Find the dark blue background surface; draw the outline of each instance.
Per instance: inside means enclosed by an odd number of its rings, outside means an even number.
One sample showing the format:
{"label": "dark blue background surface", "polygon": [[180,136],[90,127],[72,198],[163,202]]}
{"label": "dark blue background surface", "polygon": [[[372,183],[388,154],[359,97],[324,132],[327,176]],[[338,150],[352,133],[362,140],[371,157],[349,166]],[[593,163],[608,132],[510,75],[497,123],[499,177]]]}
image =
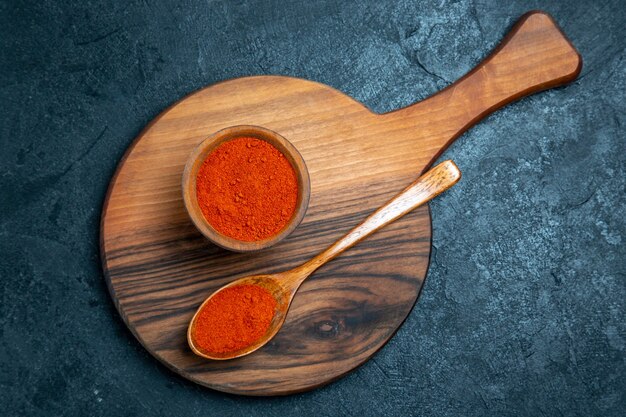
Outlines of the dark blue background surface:
{"label": "dark blue background surface", "polygon": [[[0,400],[3,415],[250,415],[381,416],[436,415],[561,416],[619,416],[626,407],[625,323],[626,273],[626,138],[625,8],[622,1],[590,2],[571,0],[554,2],[512,1],[287,2],[283,1],[4,1],[0,1]],[[284,74],[325,82],[382,113],[425,98],[464,74],[492,49],[521,14],[542,7],[554,16],[584,57],[582,77],[569,86],[526,98],[485,120],[461,138],[442,157],[454,159],[465,173],[461,183],[433,203],[434,248],[428,279],[415,309],[392,341],[361,368],[337,382],[313,392],[273,400],[230,396],[201,388],[166,370],[139,345],[122,323],[106,291],[97,252],[100,210],[109,180],[123,152],[144,125],[174,101],[199,88],[227,78],[256,74]]]}

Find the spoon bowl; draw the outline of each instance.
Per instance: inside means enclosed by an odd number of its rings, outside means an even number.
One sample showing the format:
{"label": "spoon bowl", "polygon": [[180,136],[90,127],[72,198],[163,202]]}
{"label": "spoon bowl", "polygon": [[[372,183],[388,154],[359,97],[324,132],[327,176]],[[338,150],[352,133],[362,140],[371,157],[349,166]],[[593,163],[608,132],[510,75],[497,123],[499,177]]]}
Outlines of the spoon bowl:
{"label": "spoon bowl", "polygon": [[[401,217],[427,202],[451,187],[460,180],[461,174],[457,166],[449,160],[441,163],[427,172],[367,218],[361,223],[325,250],[307,262],[290,270],[274,274],[248,276],[236,280],[219,289],[206,299],[198,309],[190,323],[187,334],[188,342],[194,353],[207,359],[222,360],[237,358],[252,353],[266,344],[277,334],[284,322],[292,300],[303,281],[321,266],[328,262],[376,231]],[[227,288],[247,284],[260,286],[272,294],[277,303],[272,321],[264,335],[249,345],[238,350],[221,353],[214,353],[202,351],[194,342],[192,332],[199,314],[207,303],[217,294]]]}
{"label": "spoon bowl", "polygon": [[[187,335],[188,343],[193,352],[197,355],[208,359],[219,360],[231,359],[244,356],[257,350],[271,340],[282,326],[287,314],[292,298],[289,288],[285,286],[285,282],[280,280],[280,274],[274,275],[261,275],[247,276],[236,280],[222,287],[213,293],[203,302],[194,315],[188,328]],[[200,312],[207,303],[220,292],[228,288],[234,287],[240,285],[256,285],[266,290],[273,296],[277,303],[274,315],[270,324],[265,334],[258,340],[247,346],[238,350],[223,353],[203,351],[195,342],[192,333]]]}

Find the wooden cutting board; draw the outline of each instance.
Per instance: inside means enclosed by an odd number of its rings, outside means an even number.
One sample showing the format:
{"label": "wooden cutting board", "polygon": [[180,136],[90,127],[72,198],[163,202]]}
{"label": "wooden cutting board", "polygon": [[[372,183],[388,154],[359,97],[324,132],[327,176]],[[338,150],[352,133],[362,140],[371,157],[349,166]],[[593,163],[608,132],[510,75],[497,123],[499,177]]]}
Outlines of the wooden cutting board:
{"label": "wooden cutting board", "polygon": [[[483,63],[456,83],[420,103],[386,114],[376,114],[343,93],[316,82],[277,76],[248,77],[222,82],[191,94],[156,117],[130,146],[113,177],[103,209],[101,229],[101,254],[105,276],[112,297],[125,323],[146,349],[171,369],[189,379],[216,390],[247,395],[277,395],[309,390],[338,378],[366,361],[391,338],[414,306],[428,268],[431,240],[430,214],[427,208],[418,209],[324,266],[304,283],[295,299],[283,328],[272,342],[252,355],[230,361],[213,362],[193,355],[186,342],[186,328],[196,308],[212,291],[240,276],[285,270],[315,255],[420,175],[456,137],[489,113],[522,96],[574,81],[581,69],[581,57],[548,15],[537,11],[524,15],[497,49]],[[242,124],[263,126],[282,134],[301,152],[309,169],[312,186],[310,204],[305,220],[287,240],[259,254],[230,253],[207,242],[189,221],[182,202],[181,177],[186,160],[195,146],[212,133],[225,127]]]}

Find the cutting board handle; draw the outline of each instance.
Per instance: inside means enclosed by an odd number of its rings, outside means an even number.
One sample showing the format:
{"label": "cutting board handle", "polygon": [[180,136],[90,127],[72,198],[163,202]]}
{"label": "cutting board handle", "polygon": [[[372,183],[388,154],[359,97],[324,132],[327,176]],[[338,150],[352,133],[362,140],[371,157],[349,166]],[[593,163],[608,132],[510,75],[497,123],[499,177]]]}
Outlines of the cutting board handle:
{"label": "cutting board handle", "polygon": [[[536,92],[566,84],[576,79],[582,67],[582,58],[551,17],[543,11],[534,11],[524,14],[500,44],[484,61],[463,77],[445,89],[427,99],[403,109],[387,114],[406,119],[413,119],[421,129],[434,129],[429,134],[435,154],[433,160],[457,137],[474,124],[487,115],[513,101]],[[441,130],[440,126],[445,126],[445,130]],[[429,119],[425,124],[424,118]]]}

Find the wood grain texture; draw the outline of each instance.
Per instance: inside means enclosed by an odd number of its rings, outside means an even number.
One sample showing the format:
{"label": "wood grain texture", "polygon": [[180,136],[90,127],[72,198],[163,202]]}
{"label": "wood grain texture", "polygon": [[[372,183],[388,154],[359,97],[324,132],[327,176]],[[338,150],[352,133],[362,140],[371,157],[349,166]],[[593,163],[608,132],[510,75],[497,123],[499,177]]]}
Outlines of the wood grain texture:
{"label": "wood grain texture", "polygon": [[[102,214],[101,251],[106,281],[121,316],[140,342],[164,364],[187,378],[217,390],[250,395],[276,395],[308,390],[333,380],[362,364],[387,342],[406,317],[417,299],[428,266],[431,234],[429,213],[425,206],[399,220],[326,265],[303,284],[292,305],[283,329],[270,343],[251,355],[230,361],[212,362],[193,355],[186,341],[187,325],[197,307],[212,291],[238,277],[290,269],[321,251],[416,178],[456,137],[487,114],[517,98],[574,80],[581,69],[581,57],[548,16],[536,11],[523,16],[497,50],[473,71],[441,92],[417,104],[379,116],[338,91],[315,82],[276,76],[247,77],[219,83],[190,95],[158,116],[130,146],[111,183]],[[228,252],[209,243],[192,225],[182,203],[181,178],[186,160],[195,146],[215,131],[238,124],[260,125],[282,134],[300,151],[308,167],[311,181],[311,195],[307,216],[290,237],[264,252],[244,254]]]}

